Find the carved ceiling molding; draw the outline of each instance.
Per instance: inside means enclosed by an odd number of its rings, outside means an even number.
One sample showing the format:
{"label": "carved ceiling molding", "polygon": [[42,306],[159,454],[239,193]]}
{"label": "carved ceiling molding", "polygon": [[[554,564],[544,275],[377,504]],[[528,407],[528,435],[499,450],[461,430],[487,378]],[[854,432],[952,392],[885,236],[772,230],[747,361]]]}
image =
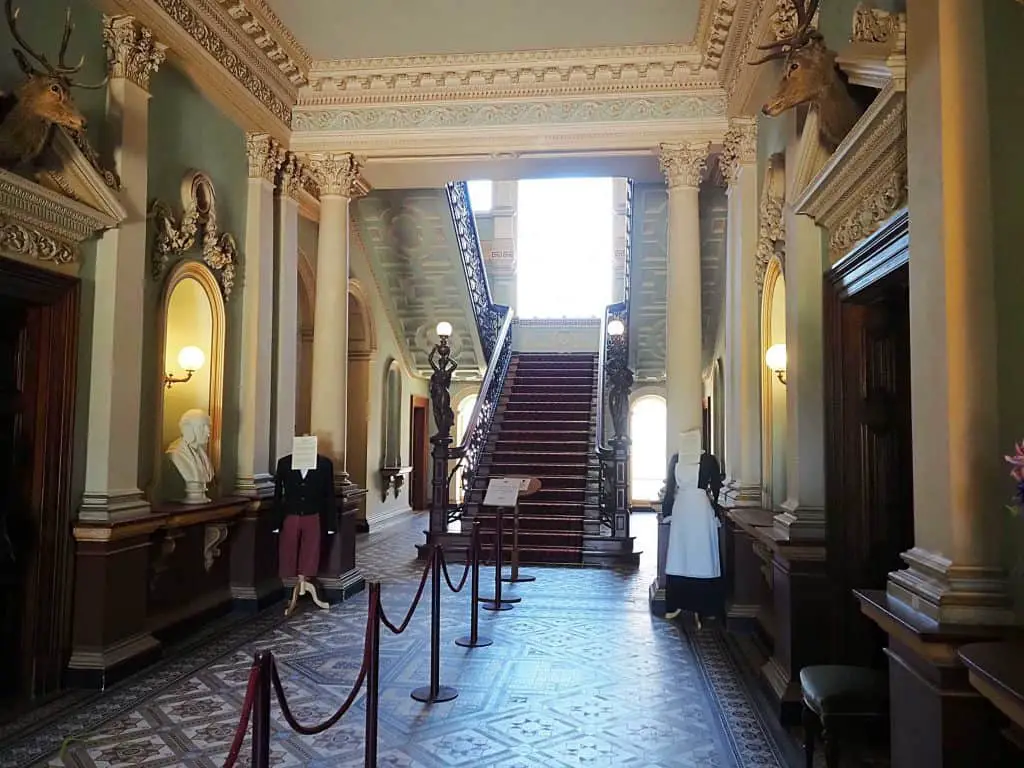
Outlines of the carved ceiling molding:
{"label": "carved ceiling molding", "polygon": [[721,65],[722,59],[733,23],[739,0],[715,0],[709,31],[702,50],[702,68],[709,70],[718,70]]}
{"label": "carved ceiling molding", "polygon": [[204,93],[246,131],[269,133],[279,140],[287,141],[297,87],[231,15],[228,8],[235,3],[223,3],[218,0],[97,0],[103,9],[112,15],[127,14],[152,31],[153,36],[168,48],[176,63]]}
{"label": "carved ceiling molding", "polygon": [[202,260],[218,277],[225,302],[231,298],[238,256],[236,240],[232,234],[219,231],[217,219],[215,190],[209,177],[200,171],[190,171],[182,182],[181,195],[183,214],[178,220],[170,205],[160,200],[153,200],[149,215],[154,219],[156,231],[152,255],[152,272],[155,279],[161,278],[169,265],[172,257],[181,255],[199,246]]}
{"label": "carved ceiling molding", "polygon": [[783,153],[777,153],[770,158],[766,170],[759,203],[758,226],[758,235],[755,266],[755,280],[760,297],[763,290],[766,272],[772,258],[777,257],[784,268],[785,262],[785,227],[784,214],[785,192],[785,157]]}
{"label": "carved ceiling molding", "polygon": [[[757,46],[774,39],[771,18],[777,0],[737,0],[727,38],[724,45],[718,70],[720,81],[728,96],[732,114],[752,113],[747,104],[762,70],[747,63],[754,55]],[[731,0],[719,0],[721,4]]]}
{"label": "carved ceiling molding", "polygon": [[859,242],[870,235],[895,212],[905,205],[907,198],[907,161],[906,98],[901,82],[893,80],[880,94],[793,205],[795,212],[808,215],[829,232],[830,263],[835,263]]}
{"label": "carved ceiling molding", "polygon": [[216,0],[224,7],[231,18],[262,52],[271,63],[296,87],[301,87],[307,84],[311,60],[310,56],[288,28],[281,21],[264,0]]}

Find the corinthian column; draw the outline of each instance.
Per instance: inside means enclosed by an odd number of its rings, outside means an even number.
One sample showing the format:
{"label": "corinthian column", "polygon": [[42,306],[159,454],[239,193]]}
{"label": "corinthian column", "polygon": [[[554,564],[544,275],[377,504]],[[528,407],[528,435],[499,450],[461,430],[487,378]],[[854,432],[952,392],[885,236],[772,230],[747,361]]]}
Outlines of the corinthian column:
{"label": "corinthian column", "polygon": [[668,237],[666,367],[667,434],[669,453],[679,449],[680,435],[690,430],[702,428],[702,403],[703,393],[702,370],[700,233],[699,228],[699,187],[708,154],[709,142],[681,144],[662,144],[660,148],[660,163],[668,184]]}
{"label": "corinthian column", "polygon": [[139,488],[138,468],[143,366],[142,362],[144,301],[147,236],[146,210],[148,194],[148,110],[150,77],[164,60],[166,47],[154,41],[150,31],[137,25],[131,16],[105,17],[103,32],[110,72],[105,137],[112,149],[115,166],[123,185],[121,199],[129,216],[118,228],[106,231],[97,246],[95,259],[83,267],[87,275],[91,270],[98,300],[93,309],[85,489],[78,517],[84,521],[108,522],[144,513],[150,508]]}
{"label": "corinthian column", "polygon": [[306,171],[297,156],[289,153],[281,168],[277,204],[275,315],[274,323],[276,346],[274,369],[273,417],[271,459],[273,463],[290,452],[295,431],[298,329],[298,233],[299,199]]}
{"label": "corinthian column", "polygon": [[261,496],[268,495],[273,487],[270,451],[270,425],[267,417],[271,408],[271,396],[274,282],[274,190],[277,171],[284,159],[284,153],[279,143],[265,134],[248,134],[247,147],[249,171],[242,299],[241,406],[238,439],[238,463],[236,489],[239,494]]}
{"label": "corinthian column", "polygon": [[346,465],[347,412],[349,236],[349,205],[352,198],[365,193],[368,189],[360,176],[360,167],[351,153],[315,153],[308,157],[309,166],[320,189],[320,215],[317,266],[313,349],[311,407],[311,432],[318,436],[321,452],[332,457],[337,475],[345,477]]}
{"label": "corinthian column", "polygon": [[736,504],[756,504],[760,503],[761,481],[760,386],[762,365],[759,338],[759,299],[757,285],[758,213],[757,142],[757,124],[755,118],[734,118],[726,134],[720,165],[728,187],[726,314],[725,422],[726,440],[725,467],[731,480],[727,496]]}

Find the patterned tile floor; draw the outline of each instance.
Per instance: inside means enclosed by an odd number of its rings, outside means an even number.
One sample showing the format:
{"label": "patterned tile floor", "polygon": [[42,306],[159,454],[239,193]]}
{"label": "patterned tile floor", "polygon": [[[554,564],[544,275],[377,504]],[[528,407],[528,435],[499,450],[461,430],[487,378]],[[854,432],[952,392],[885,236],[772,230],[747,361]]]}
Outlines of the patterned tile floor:
{"label": "patterned tile floor", "polygon": [[[382,648],[379,760],[380,766],[531,768],[591,767],[688,768],[692,766],[760,768],[786,765],[793,748],[759,715],[752,690],[739,672],[722,634],[712,627],[699,632],[650,616],[646,591],[653,575],[653,515],[636,517],[637,533],[645,551],[640,569],[529,568],[538,581],[508,588],[524,600],[510,612],[481,612],[481,632],[494,638],[491,648],[463,649],[451,641],[468,632],[468,591],[443,596],[441,682],[459,689],[456,701],[428,706],[413,701],[408,694],[429,679],[429,602],[425,601],[405,633],[396,637],[384,630]],[[360,596],[325,613],[309,608],[285,621],[279,605],[246,622],[224,622],[150,670],[101,694],[76,694],[0,730],[0,768],[36,765],[99,768],[221,765],[235,729],[254,650],[274,649],[292,710],[304,724],[322,720],[345,698],[358,669],[366,614],[366,600]],[[425,520],[418,516],[394,524],[361,540],[358,563],[367,577],[383,581],[385,608],[397,622],[412,599],[422,564],[415,561],[413,545],[421,539]],[[290,732],[274,704],[273,761],[274,766],[363,766],[363,696],[335,728],[312,738]],[[238,765],[248,765],[248,740]],[[488,586],[493,570],[483,569],[482,582]]]}

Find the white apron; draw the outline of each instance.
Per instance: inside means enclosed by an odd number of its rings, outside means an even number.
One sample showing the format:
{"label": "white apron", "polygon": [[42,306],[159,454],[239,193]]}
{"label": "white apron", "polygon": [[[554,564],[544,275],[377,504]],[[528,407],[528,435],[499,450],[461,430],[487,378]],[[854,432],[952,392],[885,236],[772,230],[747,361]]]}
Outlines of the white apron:
{"label": "white apron", "polygon": [[677,490],[670,519],[669,539],[665,570],[666,574],[692,578],[717,578],[721,576],[719,549],[719,522],[705,491],[697,487],[698,464],[684,465],[680,462],[676,467]]}

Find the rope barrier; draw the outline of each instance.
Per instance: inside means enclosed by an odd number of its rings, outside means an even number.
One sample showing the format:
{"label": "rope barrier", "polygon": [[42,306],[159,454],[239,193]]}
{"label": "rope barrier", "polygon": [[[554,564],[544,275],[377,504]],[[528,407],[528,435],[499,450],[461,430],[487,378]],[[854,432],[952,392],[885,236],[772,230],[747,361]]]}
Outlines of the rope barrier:
{"label": "rope barrier", "polygon": [[251,666],[239,724],[237,728],[226,759],[222,768],[233,768],[237,761],[248,726],[256,692],[259,675],[259,665],[255,660]]}
{"label": "rope barrier", "polygon": [[380,617],[382,622],[393,634],[397,635],[403,633],[407,627],[418,605],[424,591],[427,579],[431,572],[431,568],[437,555],[437,551],[435,547],[427,559],[415,597],[402,623],[397,627],[389,620],[383,608],[382,604],[380,608]]}
{"label": "rope barrier", "polygon": [[474,549],[476,546],[476,541],[474,537],[466,553],[466,564],[462,575],[458,587],[454,586],[448,572],[446,559],[442,548],[438,550],[441,556],[442,572],[447,585],[452,592],[457,594],[464,588],[474,560]]}

